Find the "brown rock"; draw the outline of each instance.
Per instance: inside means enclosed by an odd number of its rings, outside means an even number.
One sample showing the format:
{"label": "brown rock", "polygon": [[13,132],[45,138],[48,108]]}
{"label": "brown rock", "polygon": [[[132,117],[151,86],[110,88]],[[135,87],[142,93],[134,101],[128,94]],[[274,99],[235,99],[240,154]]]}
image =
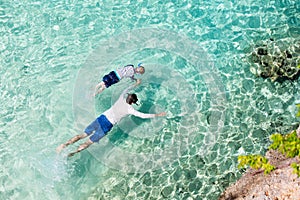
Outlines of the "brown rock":
{"label": "brown rock", "polygon": [[272,150],[267,152],[266,157],[269,159],[270,163],[276,166],[276,170],[275,170],[268,175],[265,175],[262,170],[254,170],[250,169],[234,184],[227,188],[219,198],[219,200],[238,200],[236,199],[251,200],[275,199],[282,200],[300,200],[300,178],[295,174],[293,174],[293,170],[289,165],[294,162],[299,162],[299,159],[295,158],[287,158],[278,152]]}

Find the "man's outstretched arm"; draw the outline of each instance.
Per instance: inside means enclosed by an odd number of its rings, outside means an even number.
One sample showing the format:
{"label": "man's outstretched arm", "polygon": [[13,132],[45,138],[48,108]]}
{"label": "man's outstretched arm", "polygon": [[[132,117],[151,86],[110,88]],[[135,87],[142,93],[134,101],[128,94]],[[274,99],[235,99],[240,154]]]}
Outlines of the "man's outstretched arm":
{"label": "man's outstretched arm", "polygon": [[131,114],[135,116],[145,119],[150,118],[159,117],[166,116],[166,112],[156,113],[157,114],[143,113],[138,111],[132,108],[130,111],[130,115]]}
{"label": "man's outstretched arm", "polygon": [[166,112],[163,112],[155,114],[156,118],[158,115],[159,117],[164,116],[166,116]]}

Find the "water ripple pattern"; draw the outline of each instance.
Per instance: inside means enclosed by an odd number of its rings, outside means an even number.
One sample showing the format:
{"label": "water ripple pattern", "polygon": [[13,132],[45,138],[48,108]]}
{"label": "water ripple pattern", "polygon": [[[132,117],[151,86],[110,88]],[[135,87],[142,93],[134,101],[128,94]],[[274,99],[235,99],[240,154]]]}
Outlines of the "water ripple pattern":
{"label": "water ripple pattern", "polygon": [[[279,83],[257,77],[249,70],[255,66],[247,58],[258,45],[274,45],[274,49],[287,49],[299,58],[300,36],[300,0],[257,1],[253,0],[204,1],[190,0],[174,1],[142,0],[118,1],[87,0],[43,1],[37,0],[15,1],[1,0],[0,5],[0,124],[0,199],[75,199],[202,199],[215,200],[229,184],[234,182],[242,173],[237,167],[237,155],[264,153],[269,142],[269,135],[275,132],[287,132],[299,124],[299,118],[295,117],[295,103],[300,102],[299,80]],[[67,153],[77,148],[80,142],[66,148],[61,154],[57,155],[54,148],[79,133],[97,116],[111,106],[122,90],[133,82],[123,80],[95,98],[90,98],[91,91],[104,74],[119,66],[130,63],[135,64],[142,61],[146,68],[142,84],[133,91],[138,95],[140,103],[136,108],[144,112],[168,111],[168,117],[148,120],[127,117],[97,144],[69,159],[65,157]]]}

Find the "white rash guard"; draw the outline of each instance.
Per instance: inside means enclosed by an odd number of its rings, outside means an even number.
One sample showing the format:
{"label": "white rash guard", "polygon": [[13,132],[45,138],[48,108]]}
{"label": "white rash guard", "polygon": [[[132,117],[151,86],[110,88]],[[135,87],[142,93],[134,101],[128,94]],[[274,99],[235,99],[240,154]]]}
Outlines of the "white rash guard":
{"label": "white rash guard", "polygon": [[103,113],[110,122],[114,125],[119,122],[122,118],[128,115],[133,115],[142,118],[154,118],[155,116],[155,114],[148,114],[140,112],[136,110],[130,105],[126,102],[126,97],[124,97],[128,90],[132,88],[132,86],[123,91],[123,92],[118,99],[111,108],[107,110]]}

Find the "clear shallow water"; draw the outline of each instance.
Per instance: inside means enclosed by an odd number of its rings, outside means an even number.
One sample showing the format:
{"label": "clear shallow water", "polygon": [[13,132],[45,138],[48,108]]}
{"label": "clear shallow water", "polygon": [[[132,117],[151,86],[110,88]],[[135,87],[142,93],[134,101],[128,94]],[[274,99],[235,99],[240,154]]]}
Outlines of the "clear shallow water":
{"label": "clear shallow water", "polygon": [[[118,3],[91,1],[83,3],[75,1],[53,1],[48,3],[35,1],[21,2],[1,1],[0,6],[1,39],[0,43],[1,69],[1,106],[0,153],[2,164],[0,171],[0,199],[189,199],[216,199],[226,186],[237,179],[241,175],[236,166],[237,155],[244,153],[263,153],[268,143],[268,136],[276,131],[286,132],[296,123],[294,103],[299,99],[299,81],[280,84],[257,78],[250,71],[246,56],[255,43],[273,38],[289,44],[299,43],[299,1],[272,1],[268,3],[258,3],[254,1],[235,1],[198,3],[191,1],[178,2],[136,1]],[[167,110],[168,118],[143,121],[131,117],[125,120],[98,144],[93,145],[90,149],[71,159],[66,159],[65,154],[78,146],[70,147],[60,155],[55,154],[56,146],[78,133],[95,117],[111,105],[114,99],[128,82],[124,82],[105,92],[95,99],[90,99],[87,94],[102,75],[116,66],[143,61],[148,70],[143,77],[143,84],[136,90],[142,104],[139,108],[145,112]]]}

